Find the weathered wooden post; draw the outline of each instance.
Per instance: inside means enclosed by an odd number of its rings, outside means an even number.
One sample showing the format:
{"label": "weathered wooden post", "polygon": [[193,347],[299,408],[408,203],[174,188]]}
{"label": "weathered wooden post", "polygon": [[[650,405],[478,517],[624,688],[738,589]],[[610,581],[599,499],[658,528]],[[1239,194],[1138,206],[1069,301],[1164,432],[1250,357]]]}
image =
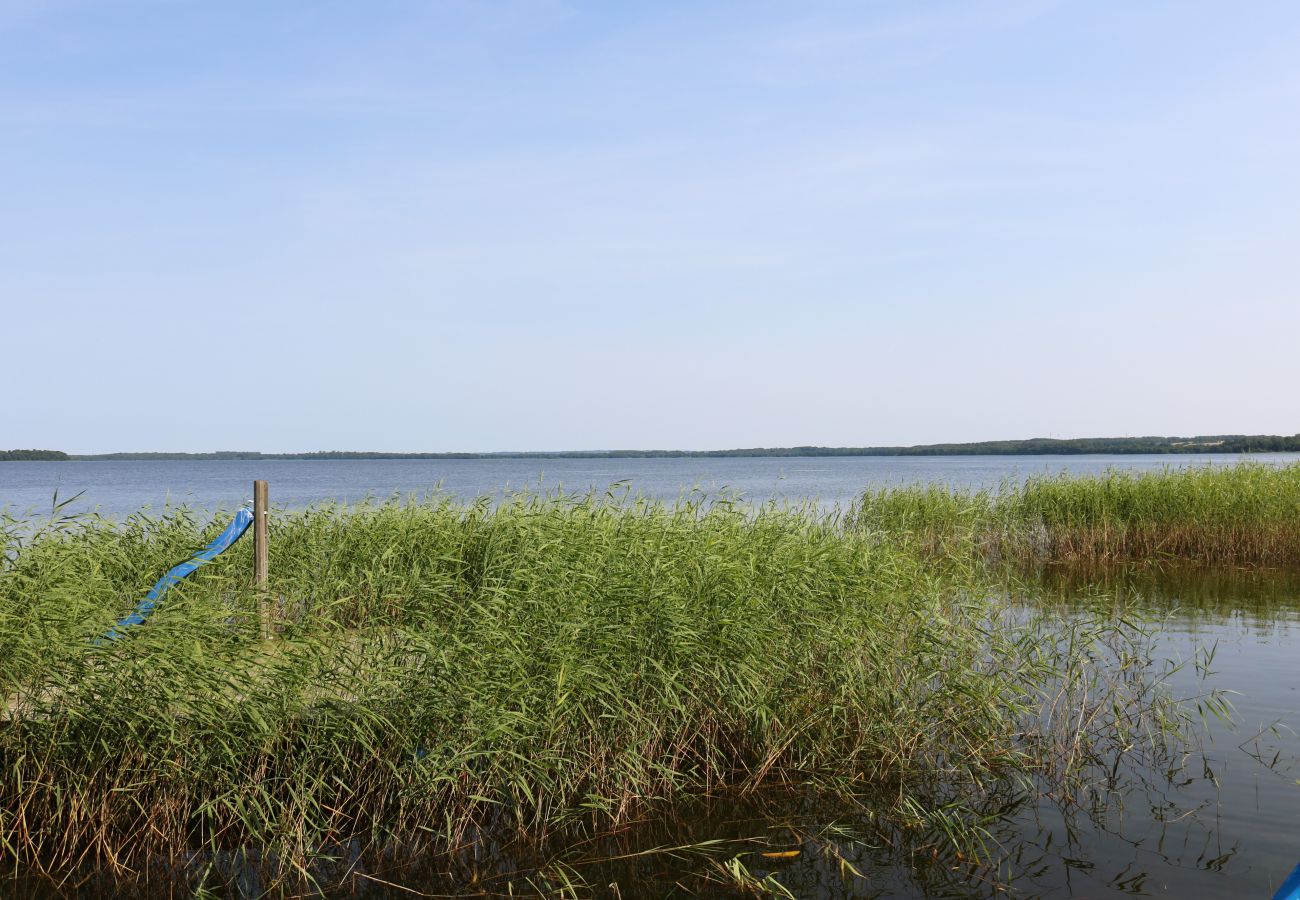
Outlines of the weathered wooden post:
{"label": "weathered wooden post", "polygon": [[257,591],[260,623],[260,633],[263,640],[269,639],[271,635],[271,618],[272,608],[268,587],[269,561],[267,540],[268,536],[268,481],[255,479],[253,511],[254,580]]}

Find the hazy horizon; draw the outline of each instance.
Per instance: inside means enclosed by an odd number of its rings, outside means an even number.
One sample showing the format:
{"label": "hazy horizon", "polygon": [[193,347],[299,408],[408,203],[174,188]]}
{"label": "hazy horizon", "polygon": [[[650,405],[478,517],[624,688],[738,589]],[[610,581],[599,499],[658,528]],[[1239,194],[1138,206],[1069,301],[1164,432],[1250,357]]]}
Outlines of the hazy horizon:
{"label": "hazy horizon", "polygon": [[885,446],[1051,437],[1296,433],[1300,262],[1294,225],[1300,190],[1300,5],[1268,0],[1238,10],[1213,2],[976,2],[604,4],[519,0],[491,5],[404,2],[352,4],[0,2],[0,161],[8,176],[0,217],[0,295],[12,384],[0,424],[0,445],[95,453],[158,445],[189,453],[252,445],[271,453],[350,447],[482,452],[529,448],[704,448]]}
{"label": "hazy horizon", "polygon": [[[938,441],[924,444],[912,443],[885,445],[822,445],[802,443],[763,446],[689,447],[660,445],[640,447],[590,447],[510,448],[495,450],[456,448],[449,450],[429,450],[417,448],[351,447],[310,448],[293,450],[266,450],[226,447],[191,450],[123,448],[101,451],[83,451],[60,447],[1,448],[6,449],[29,449],[62,451],[72,456],[94,456],[124,454],[157,454],[162,455],[230,453],[288,454],[293,455],[316,453],[439,454],[522,455],[607,453],[720,453],[765,450],[818,449],[823,450],[844,449],[907,448],[987,443],[959,441]],[[1082,435],[1070,437],[1041,436],[988,439],[994,442],[1027,442],[1047,440],[1098,440],[1219,438],[1239,435],[1200,434],[1172,435],[1135,434],[1131,435]],[[1241,435],[1252,437],[1290,437],[1294,435]],[[1096,451],[1105,455],[1108,451]]]}

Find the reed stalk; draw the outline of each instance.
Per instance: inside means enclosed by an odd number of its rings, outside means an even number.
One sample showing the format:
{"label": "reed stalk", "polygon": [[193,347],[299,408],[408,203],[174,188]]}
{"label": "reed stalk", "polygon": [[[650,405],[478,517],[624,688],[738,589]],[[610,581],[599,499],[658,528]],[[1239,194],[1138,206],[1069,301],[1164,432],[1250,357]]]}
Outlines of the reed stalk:
{"label": "reed stalk", "polygon": [[[122,641],[93,643],[157,575],[219,528],[184,509],[117,522],[73,516],[38,527],[7,519],[9,541],[0,576],[0,860],[55,877],[89,868],[142,879],[163,859],[199,880],[238,858],[282,884],[315,883],[352,870],[338,861],[438,854],[505,841],[536,845],[557,834],[603,834],[687,796],[797,782],[850,798],[863,790],[895,796],[894,809],[914,816],[918,786],[942,783],[958,796],[1015,773],[1076,769],[1107,732],[1132,745],[1139,721],[1177,724],[1175,713],[1144,695],[1126,719],[1107,718],[1096,690],[1048,693],[1044,685],[1086,682],[1103,629],[1046,654],[1035,634],[1000,617],[1001,601],[974,552],[988,521],[1004,521],[1003,501],[912,491],[863,503],[850,523],[808,507],[752,509],[738,503],[518,495],[498,504],[461,504],[444,497],[280,512],[275,517],[270,589],[280,600],[284,631],[269,643],[259,636],[249,547],[244,542],[173,591],[157,614]],[[1040,726],[1048,698],[1053,708],[1088,709],[1090,730],[1048,740]],[[1017,493],[1018,510],[1072,510],[1067,487],[1050,483]],[[945,550],[943,566],[905,541],[880,539],[891,528]],[[1107,483],[1110,499],[1130,488],[1121,480]]]}
{"label": "reed stalk", "polygon": [[853,527],[892,542],[908,544],[936,556],[972,553],[1024,563],[1100,564],[1188,560],[1218,565],[1282,567],[1300,565],[1300,465],[1241,464],[1232,466],[1202,466],[1148,473],[1114,470],[1096,477],[1038,476],[1019,482],[1006,482],[997,490],[950,490],[946,486],[918,485],[866,491],[849,513]]}

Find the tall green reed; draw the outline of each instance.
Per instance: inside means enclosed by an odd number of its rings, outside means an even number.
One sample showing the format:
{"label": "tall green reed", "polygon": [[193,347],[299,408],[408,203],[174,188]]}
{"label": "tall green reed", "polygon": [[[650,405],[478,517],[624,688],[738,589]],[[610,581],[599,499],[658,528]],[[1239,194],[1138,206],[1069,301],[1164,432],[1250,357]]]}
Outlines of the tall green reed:
{"label": "tall green reed", "polygon": [[939,484],[865,491],[849,514],[854,527],[889,541],[906,543],[936,555],[971,552],[1025,562],[1099,563],[1185,559],[1209,563],[1278,566],[1300,564],[1300,465],[1240,464],[1232,466],[1205,466],[1140,473],[1115,469],[1098,476],[1033,476],[1021,482],[1007,481],[995,490],[952,490]]}
{"label": "tall green reed", "polygon": [[[806,507],[754,509],[724,502],[518,495],[496,505],[448,500],[321,507],[275,516],[270,587],[279,599],[283,631],[267,644],[258,639],[248,546],[241,544],[174,590],[150,621],[119,642],[90,644],[167,567],[219,528],[184,510],[112,524],[96,519],[66,520],[27,536],[0,569],[0,845],[3,857],[51,874],[90,864],[131,876],[158,859],[210,859],[251,847],[275,877],[308,881],[342,847],[371,856],[505,840],[536,844],[559,832],[590,835],[616,828],[652,807],[691,794],[793,781],[848,796],[863,788],[894,793],[899,811],[913,809],[920,786],[941,783],[959,795],[993,779],[1042,767],[1043,738],[1025,739],[1042,714],[1042,685],[1096,659],[1077,641],[1068,654],[1026,653],[1025,632],[998,618],[999,600],[976,555],[952,549],[943,561]],[[1178,727],[1168,709],[1148,699],[1132,715]],[[1085,756],[1098,734],[1072,739]]]}

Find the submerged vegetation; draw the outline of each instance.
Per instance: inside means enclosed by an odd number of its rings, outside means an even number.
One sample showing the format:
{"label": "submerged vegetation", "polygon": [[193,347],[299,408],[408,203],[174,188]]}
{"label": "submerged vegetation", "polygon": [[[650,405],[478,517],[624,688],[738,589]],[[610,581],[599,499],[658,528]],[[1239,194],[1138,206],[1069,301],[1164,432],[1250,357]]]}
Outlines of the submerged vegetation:
{"label": "submerged vegetation", "polygon": [[[155,878],[160,859],[192,885],[223,885],[236,859],[280,885],[331,885],[419,858],[448,889],[575,893],[583,875],[568,865],[500,866],[505,859],[549,858],[543,848],[588,843],[692,798],[784,785],[865,811],[878,828],[925,836],[936,857],[981,866],[987,810],[1039,789],[1068,805],[1095,778],[1117,779],[1131,757],[1156,758],[1172,778],[1188,746],[1192,716],[1162,684],[1167,672],[1146,650],[1144,628],[1131,618],[1045,618],[1012,605],[987,552],[1021,560],[1181,553],[1265,561],[1295,558],[1300,469],[1239,468],[1153,476],[1034,482],[999,495],[912,488],[868,494],[848,515],[699,498],[666,504],[631,498],[517,495],[498,505],[440,498],[277,513],[270,564],[280,626],[272,641],[260,640],[247,542],[175,589],[150,621],[120,641],[95,642],[155,578],[220,528],[185,509],[113,523],[89,516],[7,524],[8,548],[0,569],[0,859],[59,878],[94,869],[131,882]],[[778,889],[734,856],[711,863],[718,884],[770,893]],[[1210,696],[1199,708],[1224,715],[1222,701]]]}

